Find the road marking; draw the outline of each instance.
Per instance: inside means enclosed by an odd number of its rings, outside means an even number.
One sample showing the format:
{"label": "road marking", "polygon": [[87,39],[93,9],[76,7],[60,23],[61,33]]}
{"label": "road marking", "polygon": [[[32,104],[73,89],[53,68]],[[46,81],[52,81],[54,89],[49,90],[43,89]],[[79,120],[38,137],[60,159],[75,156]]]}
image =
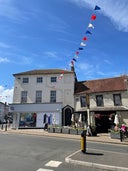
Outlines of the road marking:
{"label": "road marking", "polygon": [[54,170],[44,169],[41,168],[36,171],[52,171]]}
{"label": "road marking", "polygon": [[49,162],[44,165],[46,166],[53,167],[57,167],[63,162],[58,161],[54,161],[53,160],[49,161]]}

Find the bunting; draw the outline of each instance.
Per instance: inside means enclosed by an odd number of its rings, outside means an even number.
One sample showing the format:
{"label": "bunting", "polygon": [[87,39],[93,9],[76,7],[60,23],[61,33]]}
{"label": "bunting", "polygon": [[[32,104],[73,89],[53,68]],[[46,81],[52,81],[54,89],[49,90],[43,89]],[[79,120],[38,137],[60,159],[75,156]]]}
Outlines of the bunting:
{"label": "bunting", "polygon": [[[96,19],[97,17],[95,13],[93,11],[93,13],[90,18],[90,21],[85,32],[85,35],[84,35],[80,44],[80,45],[75,53],[75,54],[72,59],[70,63],[70,66],[74,66],[74,63],[78,61],[77,60],[81,51],[84,50],[85,46],[86,48],[87,43],[84,42],[87,42],[89,40],[88,36],[91,35],[92,35],[93,30],[95,27],[94,28],[94,23],[93,23]],[[94,9],[94,11],[100,10],[101,8],[100,7],[96,5]],[[59,80],[61,80],[64,74],[63,72],[61,75],[60,73]]]}
{"label": "bunting", "polygon": [[[74,63],[78,61],[77,60],[79,56],[81,51],[84,50],[85,46],[86,48],[87,43],[86,43],[89,39],[89,37],[87,36],[92,35],[93,31],[94,27],[95,29],[94,25],[94,21],[95,21],[97,17],[95,13],[93,12],[93,14],[91,15],[89,23],[86,29],[85,34],[82,38],[82,40],[80,44],[80,48],[79,46],[78,49],[75,53],[75,54],[70,63],[71,66],[74,66]],[[100,7],[96,5],[94,8],[94,11],[100,10],[101,8]]]}

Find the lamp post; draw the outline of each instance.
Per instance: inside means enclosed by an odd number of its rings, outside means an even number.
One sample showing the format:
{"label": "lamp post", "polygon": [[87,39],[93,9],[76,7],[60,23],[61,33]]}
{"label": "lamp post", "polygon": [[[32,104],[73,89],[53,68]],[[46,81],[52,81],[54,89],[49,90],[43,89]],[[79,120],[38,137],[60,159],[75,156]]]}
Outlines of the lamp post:
{"label": "lamp post", "polygon": [[89,107],[90,107],[89,94],[86,94],[86,98],[87,108],[87,121],[89,127],[90,125],[90,112]]}
{"label": "lamp post", "polygon": [[[126,98],[128,98],[128,76],[126,76],[124,80],[124,87],[126,90]],[[127,105],[127,101],[126,104],[126,109],[128,106]]]}
{"label": "lamp post", "polygon": [[7,103],[5,101],[5,106],[4,110],[5,116],[4,115],[5,123],[5,131],[7,131],[7,126],[8,116],[7,107]]}
{"label": "lamp post", "polygon": [[88,135],[92,135],[91,129],[90,126],[90,103],[89,94],[86,94],[86,98],[87,106],[87,133]]}

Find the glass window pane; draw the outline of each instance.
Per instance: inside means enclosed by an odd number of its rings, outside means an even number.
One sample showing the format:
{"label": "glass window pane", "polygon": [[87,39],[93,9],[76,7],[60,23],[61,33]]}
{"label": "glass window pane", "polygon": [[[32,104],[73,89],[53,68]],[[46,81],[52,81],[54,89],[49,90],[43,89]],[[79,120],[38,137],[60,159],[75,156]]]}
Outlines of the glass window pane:
{"label": "glass window pane", "polygon": [[41,103],[42,101],[42,91],[36,91],[36,103]]}
{"label": "glass window pane", "polygon": [[103,106],[103,95],[96,95],[96,102],[97,106]]}
{"label": "glass window pane", "polygon": [[21,103],[27,103],[27,91],[22,91],[21,94]]}
{"label": "glass window pane", "polygon": [[56,91],[51,91],[50,94],[50,102],[56,102]]}
{"label": "glass window pane", "polygon": [[57,80],[57,78],[55,77],[51,77],[51,82],[56,82]]}
{"label": "glass window pane", "polygon": [[121,95],[119,94],[114,94],[113,96],[114,100],[114,104],[115,106],[119,106],[122,105],[121,99]]}
{"label": "glass window pane", "polygon": [[28,83],[29,82],[29,78],[28,77],[24,77],[23,79],[23,83]]}
{"label": "glass window pane", "polygon": [[86,107],[86,97],[85,96],[81,96],[80,99],[81,107]]}
{"label": "glass window pane", "polygon": [[37,83],[42,83],[43,81],[43,77],[37,77]]}

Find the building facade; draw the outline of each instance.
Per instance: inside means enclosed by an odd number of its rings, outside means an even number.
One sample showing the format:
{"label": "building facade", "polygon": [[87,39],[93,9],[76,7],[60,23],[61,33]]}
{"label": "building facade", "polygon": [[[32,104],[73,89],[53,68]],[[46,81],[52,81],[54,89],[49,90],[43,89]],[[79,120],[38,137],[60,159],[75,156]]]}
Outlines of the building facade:
{"label": "building facade", "polygon": [[0,122],[3,122],[4,121],[5,113],[5,104],[1,102],[0,103]]}
{"label": "building facade", "polygon": [[13,102],[10,106],[10,108],[13,113],[13,127],[17,128],[22,127],[32,127],[41,128],[45,126],[45,122],[51,125],[70,126],[72,114],[76,115],[75,116],[75,122],[78,123],[80,115],[82,116],[82,123],[88,125],[95,126],[98,132],[107,132],[114,124],[114,118],[117,113],[120,123],[124,123],[128,125],[128,77],[125,75],[117,77],[85,81],[77,81],[75,71],[74,73],[74,68],[71,68],[71,71],[56,69],[39,70],[35,70],[14,74],[15,79],[14,88]]}
{"label": "building facade", "polygon": [[46,70],[35,70],[19,73],[13,75],[15,78],[14,89],[13,102],[14,103],[10,104],[10,108],[14,115],[13,126],[17,128],[20,127],[44,127],[44,126],[46,122],[50,125],[70,125],[71,121],[71,115],[73,111],[74,107],[74,94],[75,76],[74,71],[61,70],[57,69],[50,69]]}
{"label": "building facade", "polygon": [[[76,86],[74,101],[75,105],[74,106],[76,115],[82,112],[83,120],[87,121],[88,119],[88,124],[94,126],[96,126],[97,130],[97,132],[108,132],[108,128],[109,130],[113,125],[114,127],[114,118],[117,113],[119,118],[120,124],[124,123],[128,125],[128,85],[127,80],[128,82],[127,76],[124,75],[119,77],[103,79],[87,81],[78,82]],[[89,113],[89,118],[88,115],[88,111]]]}
{"label": "building facade", "polygon": [[0,103],[0,123],[4,122],[5,118],[5,116],[7,116],[9,112],[9,107],[5,101],[5,103],[1,102]]}

